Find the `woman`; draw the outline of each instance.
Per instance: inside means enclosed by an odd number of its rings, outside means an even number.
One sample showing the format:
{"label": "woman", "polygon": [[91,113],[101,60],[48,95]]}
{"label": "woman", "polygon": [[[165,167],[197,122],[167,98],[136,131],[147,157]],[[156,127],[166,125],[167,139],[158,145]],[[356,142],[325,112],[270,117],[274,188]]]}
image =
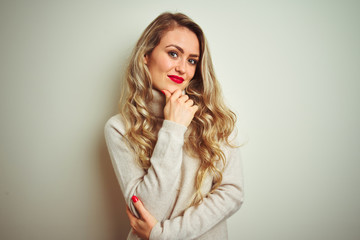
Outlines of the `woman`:
{"label": "woman", "polygon": [[133,51],[126,75],[126,87],[122,95],[120,113],[112,117],[105,125],[105,135],[108,148],[117,177],[128,207],[127,211],[132,229],[127,239],[195,239],[227,239],[226,219],[239,209],[243,201],[243,189],[240,153],[235,139],[234,129],[236,117],[224,104],[215,74],[206,40],[200,27],[184,14],[162,13],[144,30]]}

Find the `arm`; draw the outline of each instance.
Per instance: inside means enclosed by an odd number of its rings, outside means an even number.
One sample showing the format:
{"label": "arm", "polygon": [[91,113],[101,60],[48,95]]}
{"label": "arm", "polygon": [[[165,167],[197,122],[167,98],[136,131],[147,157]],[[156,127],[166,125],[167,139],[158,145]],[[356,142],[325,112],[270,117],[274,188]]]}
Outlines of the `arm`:
{"label": "arm", "polygon": [[105,137],[112,163],[119,183],[126,202],[132,212],[135,216],[139,217],[130,198],[134,195],[138,196],[153,216],[161,221],[167,213],[175,197],[175,192],[181,166],[183,153],[182,149],[184,141],[184,134],[187,128],[184,126],[170,121],[164,120],[163,125],[159,131],[158,135],[158,139],[151,157],[151,166],[146,173],[136,162],[133,153],[128,147],[123,136],[124,132],[124,126],[119,118],[113,117],[105,124]]}
{"label": "arm", "polygon": [[159,132],[157,141],[150,159],[151,166],[146,172],[135,162],[135,157],[125,142],[123,125],[120,120],[113,118],[109,120],[105,126],[105,137],[114,168],[124,196],[128,206],[135,216],[139,217],[130,199],[134,195],[140,197],[146,207],[156,219],[163,220],[168,216],[176,196],[176,187],[178,184],[183,155],[184,134],[194,115],[198,108],[187,95],[183,95],[179,88],[173,93],[163,89],[166,99],[166,103],[164,109],[164,115],[165,119]]}
{"label": "arm", "polygon": [[239,148],[233,148],[228,151],[227,158],[227,162],[223,174],[223,179],[221,185],[211,194],[205,198],[199,206],[186,209],[183,215],[162,222],[158,222],[153,228],[151,232],[150,239],[192,239],[198,237],[206,232],[216,225],[216,224],[229,217],[239,209],[243,202],[243,183],[241,157]]}

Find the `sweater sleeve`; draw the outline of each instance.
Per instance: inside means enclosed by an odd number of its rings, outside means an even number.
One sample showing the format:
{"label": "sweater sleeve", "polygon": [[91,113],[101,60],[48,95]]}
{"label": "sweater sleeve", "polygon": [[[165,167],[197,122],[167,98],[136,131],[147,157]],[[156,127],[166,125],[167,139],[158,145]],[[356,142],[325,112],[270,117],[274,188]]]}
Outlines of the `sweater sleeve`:
{"label": "sweater sleeve", "polygon": [[107,121],[104,128],[106,142],[114,169],[123,194],[126,202],[133,214],[138,217],[139,216],[131,200],[132,195],[138,196],[146,207],[158,221],[162,221],[171,209],[170,207],[175,200],[176,184],[179,180],[183,152],[182,148],[184,143],[184,134],[187,128],[184,126],[170,121],[164,120],[163,124],[158,133],[158,138],[150,160],[151,166],[146,172],[136,161],[133,151],[130,150],[123,135],[124,129],[122,122],[117,115]]}
{"label": "sweater sleeve", "polygon": [[193,239],[198,237],[205,233],[215,226],[215,225],[234,214],[241,206],[243,202],[244,193],[243,188],[243,183],[242,166],[240,150],[239,148],[231,148],[228,152],[221,185],[212,193],[205,197],[200,205],[191,207],[185,210],[183,214],[172,219],[157,223],[151,231],[150,240],[171,239]]}

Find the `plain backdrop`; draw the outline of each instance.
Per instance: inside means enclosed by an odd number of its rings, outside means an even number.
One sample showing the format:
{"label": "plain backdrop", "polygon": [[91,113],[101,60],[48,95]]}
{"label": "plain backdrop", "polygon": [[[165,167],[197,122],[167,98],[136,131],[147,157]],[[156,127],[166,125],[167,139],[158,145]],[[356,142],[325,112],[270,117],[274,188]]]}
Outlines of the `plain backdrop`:
{"label": "plain backdrop", "polygon": [[260,240],[340,239],[347,240],[360,240],[360,189],[359,185],[360,155],[359,133],[360,115],[360,5],[359,1],[309,0],[287,1],[187,1],[78,1],[0,0],[0,7],[0,217],[0,240],[74,239],[79,240],[124,240],[129,230],[123,198],[113,171],[103,136],[103,128],[106,121],[117,112],[117,103],[120,96],[120,79],[133,46],[143,30],[154,18],[164,11],[183,12],[195,20],[203,29],[208,39],[217,76],[222,86],[226,101],[237,114],[241,137],[248,143],[242,147],[245,182],[245,202],[241,209],[228,220],[229,239]]}

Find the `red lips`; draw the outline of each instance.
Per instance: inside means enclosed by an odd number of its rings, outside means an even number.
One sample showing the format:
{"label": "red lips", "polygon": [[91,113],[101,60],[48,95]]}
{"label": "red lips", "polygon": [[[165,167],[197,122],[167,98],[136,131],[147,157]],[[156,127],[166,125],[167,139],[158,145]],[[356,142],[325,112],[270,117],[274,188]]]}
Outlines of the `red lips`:
{"label": "red lips", "polygon": [[174,82],[178,84],[180,84],[185,80],[183,78],[175,75],[168,75],[169,78]]}

